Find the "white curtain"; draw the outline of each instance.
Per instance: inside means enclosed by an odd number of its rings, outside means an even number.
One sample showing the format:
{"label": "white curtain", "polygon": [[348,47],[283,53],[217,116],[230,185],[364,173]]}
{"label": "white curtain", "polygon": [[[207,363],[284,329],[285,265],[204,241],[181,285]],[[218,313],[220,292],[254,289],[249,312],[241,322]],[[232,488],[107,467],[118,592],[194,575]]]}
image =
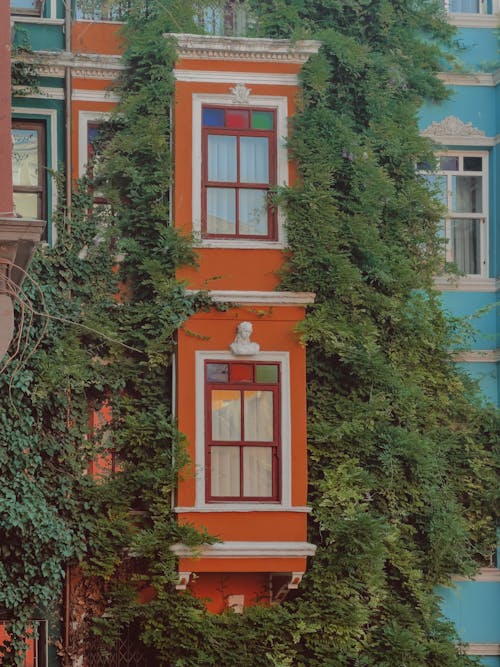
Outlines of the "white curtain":
{"label": "white curtain", "polygon": [[273,494],[272,481],[272,447],[244,447],[243,452],[243,481],[244,495],[248,497],[271,497]]}
{"label": "white curtain", "polygon": [[269,391],[244,391],[244,440],[247,442],[273,442],[273,392]]}
{"label": "white curtain", "polygon": [[207,232],[211,234],[235,234],[236,230],[235,216],[236,210],[236,201],[235,190],[231,188],[207,188]]}
{"label": "white curtain", "polygon": [[211,495],[215,497],[238,497],[240,494],[240,448],[231,446],[211,446]]}
{"label": "white curtain", "polygon": [[236,137],[223,135],[208,135],[208,180],[218,182],[235,182],[237,178],[236,160],[237,150]]}
{"label": "white curtain", "polygon": [[239,233],[246,235],[254,235],[267,236],[268,232],[267,194],[266,190],[247,189],[239,189]]}
{"label": "white curtain", "polygon": [[268,144],[268,137],[248,137],[244,136],[240,138],[240,181],[244,183],[269,183]]}
{"label": "white curtain", "polygon": [[482,176],[452,176],[452,212],[473,213],[482,212],[483,207],[482,196]]}
{"label": "white curtain", "polygon": [[453,219],[451,222],[451,236],[452,254],[453,260],[460,271],[466,274],[480,274],[480,221],[476,219]]}
{"label": "white curtain", "polygon": [[237,442],[241,440],[241,394],[239,390],[212,390],[212,399],[211,403],[212,411],[212,440],[217,441],[235,441]]}

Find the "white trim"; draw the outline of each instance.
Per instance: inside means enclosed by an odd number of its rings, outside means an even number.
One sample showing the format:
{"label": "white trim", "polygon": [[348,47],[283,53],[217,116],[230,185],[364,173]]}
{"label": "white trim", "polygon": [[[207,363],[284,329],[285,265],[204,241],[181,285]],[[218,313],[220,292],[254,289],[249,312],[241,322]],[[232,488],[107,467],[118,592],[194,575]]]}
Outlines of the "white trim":
{"label": "white trim", "polygon": [[23,15],[18,15],[12,14],[11,18],[14,23],[24,23],[44,25],[64,25],[65,21],[64,19],[50,18],[45,18],[37,16]]}
{"label": "white trim", "polygon": [[89,122],[101,122],[108,119],[110,115],[110,112],[96,111],[80,111],[78,113],[78,176],[81,177],[85,175],[86,171],[88,151],[87,152],[88,138],[88,133],[87,131]]}
{"label": "white trim", "polygon": [[485,350],[474,350],[455,353],[452,353],[454,361],[459,362],[482,363],[498,363],[500,360],[500,349],[496,348],[497,349]]}
{"label": "white trim", "polygon": [[494,582],[500,582],[500,570],[497,568],[480,568],[476,575],[470,577],[466,577],[458,575],[452,576],[452,581],[455,582],[473,581]]}
{"label": "white trim", "polygon": [[182,544],[175,544],[170,547],[171,551],[178,557],[189,558],[246,558],[250,557],[271,558],[289,558],[314,556],[317,547],[311,543],[286,541],[281,542],[251,541],[228,541],[212,544],[205,544],[198,547],[192,547]]}
{"label": "white trim", "polygon": [[[314,303],[315,297],[315,293],[305,292],[254,291],[224,290],[210,290],[209,295],[214,302],[221,303],[231,303],[260,305],[264,304],[275,305],[299,305],[304,306]],[[197,293],[201,290],[185,290],[189,293]]]}
{"label": "white trim", "polygon": [[72,95],[72,100],[75,101],[109,102],[117,103],[121,100],[120,96],[113,92],[107,90],[101,91],[96,90],[92,90],[74,89]]}
{"label": "white trim", "polygon": [[320,41],[310,40],[301,40],[295,41],[280,39],[232,37],[179,33],[165,33],[164,37],[176,40],[179,57],[184,59],[262,61],[283,62],[302,64],[307,61],[310,56],[317,53],[321,45]]}
{"label": "white trim", "polygon": [[[58,127],[58,117],[56,109],[49,109],[26,107],[27,108],[12,106],[12,116],[19,114],[27,117],[27,120],[47,120],[47,140],[50,132],[51,164],[47,163],[48,169],[56,173],[58,170],[58,147],[57,143]],[[57,185],[54,177],[49,174],[52,186],[51,209],[48,213],[53,215],[57,206]],[[55,227],[52,222],[51,235],[47,238],[52,238],[52,243],[55,243]],[[49,219],[47,225],[51,224]]]}
{"label": "white trim", "polygon": [[471,14],[467,13],[463,14],[455,13],[450,13],[448,16],[448,22],[455,27],[476,28],[487,28],[494,29],[498,27],[499,22],[498,17],[494,14],[490,15],[486,14]]}
{"label": "white trim", "polygon": [[464,651],[466,655],[472,655],[495,656],[500,656],[500,643],[486,643],[482,644],[478,643],[470,643],[465,646]]}
{"label": "white trim", "polygon": [[[29,99],[45,99],[64,100],[65,98],[64,90],[59,87],[45,87],[39,86],[35,92],[29,92]],[[17,85],[13,87],[14,97],[17,92],[25,90],[25,87],[21,85]]]}
{"label": "white trim", "polygon": [[245,72],[205,71],[174,69],[174,77],[177,81],[186,82],[207,83],[225,83],[236,84],[236,83],[261,85],[286,86],[299,86],[299,77],[294,74],[272,74],[249,72]]}
{"label": "white trim", "polygon": [[474,136],[450,135],[434,135],[428,134],[427,137],[440,146],[446,147],[447,146],[485,147],[483,148],[494,147],[498,142],[498,137]]}
{"label": "white trim", "polygon": [[276,241],[262,240],[263,241],[246,239],[201,239],[199,233],[193,242],[194,247],[226,249],[249,249],[253,250],[258,249],[268,249],[283,250],[284,244]]}
{"label": "white trim", "polygon": [[[245,360],[275,362],[280,363],[281,367],[280,397],[281,401],[281,468],[280,472],[281,486],[281,497],[279,503],[263,503],[260,507],[270,506],[283,509],[291,506],[291,417],[290,394],[290,371],[289,352],[275,352],[271,351],[259,353],[250,357],[241,356],[237,359]],[[213,511],[215,503],[207,503],[205,496],[205,387],[204,364],[205,360],[226,361],[234,361],[235,357],[228,351],[204,351],[195,351],[195,398],[196,420],[195,453],[196,474],[195,485],[196,490],[195,499],[195,506],[191,511],[202,510]],[[234,503],[221,505],[227,511],[234,511],[234,507],[240,507],[244,510],[248,510],[249,505],[243,501]]]}
{"label": "white trim", "polygon": [[492,73],[469,73],[465,74],[461,73],[446,72],[442,72],[437,75],[440,80],[447,85],[464,86],[474,86],[493,87],[498,83]]}
{"label": "white trim", "polygon": [[[200,245],[205,248],[205,242],[201,237],[201,188],[202,176],[201,172],[202,158],[202,119],[201,112],[203,104],[215,104],[223,106],[232,106],[235,102],[235,96],[228,94],[224,95],[212,94],[192,94],[192,101],[192,232],[201,239]],[[277,112],[277,125],[276,129],[277,143],[277,185],[288,185],[288,159],[286,139],[288,134],[287,122],[288,118],[288,102],[285,96],[259,96],[249,95],[249,106],[274,108]],[[273,248],[283,248],[286,244],[283,213],[278,210],[277,220],[278,234],[278,241],[273,243]],[[225,241],[221,243],[214,239],[210,239],[210,247],[228,247]],[[237,244],[230,247],[250,247],[235,240],[230,242]],[[266,244],[258,245],[252,244],[252,247],[267,248]]]}
{"label": "white trim", "polygon": [[494,293],[500,290],[500,280],[493,278],[480,277],[472,276],[443,275],[434,278],[434,284],[435,288],[441,291],[457,291],[471,293],[485,292],[486,293]]}
{"label": "white trim", "polygon": [[308,506],[285,506],[280,503],[248,503],[243,506],[241,503],[223,502],[217,503],[213,502],[201,508],[193,507],[175,507],[173,512],[180,513],[207,513],[236,512],[240,513],[259,512],[280,512],[309,513],[313,510]]}
{"label": "white trim", "polygon": [[23,53],[15,55],[14,62],[23,62],[34,66],[39,76],[64,77],[66,67],[70,67],[73,76],[79,78],[106,79],[115,80],[121,72],[126,69],[121,60],[121,56],[115,55],[89,54],[74,53],[65,51],[58,52],[43,50],[27,54]]}

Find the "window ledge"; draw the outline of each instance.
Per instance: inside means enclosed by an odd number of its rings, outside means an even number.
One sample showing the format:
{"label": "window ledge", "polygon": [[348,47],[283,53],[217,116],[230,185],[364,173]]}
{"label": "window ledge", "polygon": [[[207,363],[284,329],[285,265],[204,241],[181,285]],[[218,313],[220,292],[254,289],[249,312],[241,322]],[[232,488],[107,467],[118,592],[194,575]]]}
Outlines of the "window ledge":
{"label": "window ledge", "polygon": [[498,27],[499,24],[498,15],[459,13],[450,13],[448,16],[448,22],[452,25],[456,27],[487,28],[493,29]]}
{"label": "window ledge", "polygon": [[253,250],[258,249],[284,250],[287,246],[283,243],[278,241],[242,240],[244,239],[226,240],[213,239],[209,240],[205,239],[194,242],[194,247],[205,248],[232,249],[249,249]]}
{"label": "window ledge", "polygon": [[44,18],[37,15],[22,14],[17,14],[11,13],[11,20],[15,23],[28,23],[33,24],[52,25],[56,25],[63,26],[65,22],[64,19],[48,18]]}
{"label": "window ledge", "polygon": [[496,292],[500,290],[500,279],[488,278],[477,276],[457,276],[452,274],[435,277],[434,283],[435,288],[441,291],[481,292]]}
{"label": "window ledge", "polygon": [[474,581],[493,582],[500,582],[500,569],[493,567],[492,568],[488,567],[489,568],[480,568],[474,576],[470,577],[466,577],[458,575],[451,576],[451,580],[454,582],[470,582]]}
{"label": "window ledge", "polygon": [[208,505],[201,505],[193,507],[175,507],[174,510],[177,513],[210,513],[233,512],[278,512],[311,513],[311,507],[307,506],[287,506],[276,503],[272,504],[268,503],[229,503],[216,503]]}
{"label": "window ledge", "polygon": [[317,546],[307,542],[258,542],[228,541],[212,544],[205,544],[198,547],[190,547],[181,543],[175,544],[170,547],[171,551],[177,556],[183,558],[236,558],[259,557],[276,557],[281,558],[286,557],[290,558],[314,556]]}

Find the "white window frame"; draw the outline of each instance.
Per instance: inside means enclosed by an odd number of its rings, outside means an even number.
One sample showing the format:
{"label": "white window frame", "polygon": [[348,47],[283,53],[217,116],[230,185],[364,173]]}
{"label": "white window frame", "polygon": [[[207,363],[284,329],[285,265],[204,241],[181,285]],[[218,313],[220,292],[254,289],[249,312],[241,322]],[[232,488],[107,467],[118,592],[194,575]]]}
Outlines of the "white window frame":
{"label": "white window frame", "polygon": [[89,123],[102,123],[110,118],[110,112],[104,111],[79,111],[78,116],[78,176],[81,178],[86,174],[88,158],[88,127]]}
{"label": "white window frame", "polygon": [[[226,107],[230,107],[235,105],[242,106],[233,95],[209,94],[196,94],[192,95],[192,205],[193,235],[202,247],[266,249],[264,248],[281,249],[286,246],[286,239],[283,213],[278,208],[277,217],[277,241],[248,239],[203,239],[201,235],[202,229],[202,194],[201,190],[202,176],[202,109],[203,105],[214,105]],[[276,110],[276,135],[277,139],[276,182],[278,186],[288,185],[288,155],[286,141],[288,133],[288,99],[284,96],[264,96],[250,95],[248,101],[249,108],[255,108],[262,107]]]}
{"label": "white window frame", "polygon": [[[488,151],[440,151],[437,155],[438,160],[443,157],[459,157],[459,168],[457,172],[437,169],[434,175],[447,177],[446,194],[446,204],[448,213],[444,221],[445,226],[444,233],[446,239],[445,258],[447,263],[454,263],[450,237],[451,228],[450,224],[451,219],[481,219],[479,240],[480,244],[480,272],[476,274],[464,274],[470,279],[487,278],[489,274],[489,250],[488,246],[489,208],[488,175],[488,161],[489,155]],[[479,213],[456,213],[451,210],[452,191],[450,185],[450,180],[453,175],[458,176],[462,175],[481,176],[483,180],[482,189],[483,211]],[[463,170],[463,157],[482,157],[482,172],[469,172]]]}
{"label": "white window frame", "polygon": [[[286,511],[291,508],[291,418],[290,395],[290,361],[288,352],[261,352],[256,355],[236,357],[228,351],[196,351],[195,356],[196,369],[195,390],[196,413],[195,460],[196,477],[195,484],[196,489],[195,506],[189,511]],[[280,500],[272,502],[242,501],[216,501],[206,502],[205,469],[206,436],[205,415],[205,361],[234,361],[236,360],[257,362],[280,363],[280,396],[281,404],[280,427],[281,431],[280,456],[280,466],[279,475],[281,486]],[[186,507],[181,511],[188,511]]]}

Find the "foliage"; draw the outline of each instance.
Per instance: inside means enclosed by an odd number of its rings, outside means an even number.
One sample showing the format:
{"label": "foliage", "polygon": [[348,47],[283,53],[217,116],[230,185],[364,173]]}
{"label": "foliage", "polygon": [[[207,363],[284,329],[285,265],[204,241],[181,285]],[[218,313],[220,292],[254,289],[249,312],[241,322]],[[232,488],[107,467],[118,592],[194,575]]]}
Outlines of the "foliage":
{"label": "foliage", "polygon": [[[2,455],[9,464],[0,513],[0,602],[18,621],[17,638],[34,607],[49,604],[62,581],[62,564],[83,558],[84,576],[95,583],[99,600],[94,632],[111,642],[127,625],[138,623],[142,640],[160,665],[238,666],[455,667],[475,664],[471,658],[457,653],[453,629],[440,617],[435,588],[453,573],[469,574],[493,549],[498,508],[498,414],[480,403],[475,387],[451,363],[448,350],[461,336],[460,323],[445,318],[431,281],[442,260],[436,231],[441,212],[414,167],[431,156],[431,147],[419,137],[416,116],[423,98],[443,99],[446,91],[436,77],[443,49],[451,49],[454,36],[432,0],[251,0],[261,34],[276,37],[316,37],[322,40],[322,51],[304,67],[302,94],[291,131],[290,150],[300,169],[297,184],[278,193],[286,215],[290,249],[281,287],[318,294],[301,333],[308,347],[310,497],[313,508],[309,537],[319,548],[297,596],[277,608],[252,607],[243,614],[210,615],[195,597],[175,592],[175,562],[169,546],[181,540],[194,545],[210,538],[177,524],[169,506],[178,468],[184,462],[181,437],[173,419],[170,380],[176,330],[191,313],[208,305],[205,295],[190,296],[174,279],[175,266],[194,260],[189,240],[179,238],[168,224],[171,177],[170,124],[175,49],[164,33],[196,31],[189,2],[138,3],[125,28],[127,69],[121,85],[122,104],[100,137],[103,155],[94,178],[110,205],[105,209],[93,208],[83,182],[74,197],[71,221],[60,219],[58,246],[39,257],[34,268],[52,316],[49,332],[29,363],[2,377]],[[81,474],[95,453],[106,454],[111,440],[120,471],[96,480]],[[108,433],[88,433],[89,406],[98,410],[104,405],[113,411]],[[116,253],[123,256],[117,273],[113,266]],[[91,608],[82,594],[81,608]],[[87,326],[68,326],[61,319]]]}

